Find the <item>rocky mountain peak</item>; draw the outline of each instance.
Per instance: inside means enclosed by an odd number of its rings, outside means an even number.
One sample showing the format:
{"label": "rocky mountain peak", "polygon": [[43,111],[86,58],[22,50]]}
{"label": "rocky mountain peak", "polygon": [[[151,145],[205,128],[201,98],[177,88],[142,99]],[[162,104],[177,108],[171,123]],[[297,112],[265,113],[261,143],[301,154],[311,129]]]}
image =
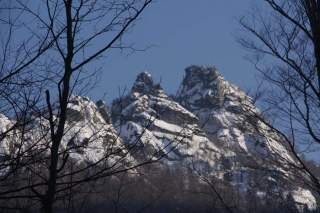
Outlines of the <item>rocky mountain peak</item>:
{"label": "rocky mountain peak", "polygon": [[145,84],[145,85],[151,87],[149,86],[153,86],[153,80],[151,76],[148,72],[145,71],[141,73],[137,76],[136,82],[141,82]]}
{"label": "rocky mountain peak", "polygon": [[157,93],[161,92],[162,94],[162,86],[161,88],[160,84],[154,84],[153,80],[151,76],[148,72],[144,71],[145,72],[140,73],[137,77],[132,88],[132,92],[147,93]]}
{"label": "rocky mountain peak", "polygon": [[121,138],[128,144],[132,146],[144,147],[143,150],[145,156],[157,156],[167,152],[167,155],[163,158],[171,162],[183,162],[188,165],[192,162],[191,158],[195,157],[203,162],[207,159],[202,156],[210,156],[210,162],[213,164],[215,157],[211,152],[217,153],[220,151],[206,137],[204,133],[198,125],[198,120],[197,116],[187,110],[163,92],[159,84],[154,84],[151,75],[145,71],[138,75],[131,92],[121,101],[121,108],[113,105],[111,109],[122,109],[113,114],[113,122],[119,132]]}
{"label": "rocky mountain peak", "polygon": [[188,85],[191,87],[197,83],[199,82],[203,82],[204,87],[208,87],[213,80],[217,79],[217,77],[221,76],[221,75],[214,66],[201,66],[193,65],[191,66],[190,66],[185,69],[186,75],[183,82],[183,85]]}
{"label": "rocky mountain peak", "polygon": [[225,101],[225,95],[227,91],[228,87],[228,83],[217,70],[214,66],[199,66],[193,65],[185,69],[186,75],[183,81],[182,86],[178,93],[179,93],[179,100],[180,104],[190,110],[196,110],[206,108],[210,109],[221,108]]}

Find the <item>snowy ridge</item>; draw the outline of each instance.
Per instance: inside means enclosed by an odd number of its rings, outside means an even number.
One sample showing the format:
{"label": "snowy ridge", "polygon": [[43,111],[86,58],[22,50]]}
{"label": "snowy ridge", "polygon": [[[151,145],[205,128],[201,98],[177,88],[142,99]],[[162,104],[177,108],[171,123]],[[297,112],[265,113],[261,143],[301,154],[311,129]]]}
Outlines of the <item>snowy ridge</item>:
{"label": "snowy ridge", "polygon": [[[289,161],[294,162],[291,157],[280,144],[274,141],[281,139],[265,125],[245,109],[249,108],[254,114],[260,114],[259,110],[254,107],[252,99],[245,94],[240,88],[227,82],[216,69],[215,67],[207,67],[191,66],[186,69],[186,76],[179,92],[178,101],[183,106],[198,116],[200,124],[205,123],[203,130],[207,135],[211,135],[221,142],[223,146],[230,147],[239,151],[243,151],[253,156],[257,154],[268,154],[277,151]],[[268,138],[265,138],[261,135],[268,135]],[[201,106],[200,110],[198,106]]]}
{"label": "snowy ridge", "polygon": [[[214,155],[210,155],[209,152],[219,152],[215,145],[208,140],[197,124],[199,119],[194,115],[184,108],[179,104],[171,100],[168,96],[163,93],[162,88],[158,85],[154,85],[150,74],[143,72],[138,76],[130,94],[122,100],[122,104],[121,109],[113,119],[121,136],[126,143],[139,145],[147,148],[149,150],[145,154],[152,156],[168,153],[165,157],[168,161],[182,161],[187,164],[191,163],[192,159],[197,159],[203,161],[210,159],[213,167]],[[113,111],[118,111],[114,107]],[[146,80],[143,83],[142,79]]]}
{"label": "snowy ridge", "polygon": [[[65,131],[59,149],[59,153],[69,153],[69,160],[73,165],[90,164],[99,162],[108,164],[115,170],[126,165],[128,162],[132,165],[137,162],[127,153],[126,157],[122,157],[126,151],[126,149],[118,133],[115,129],[112,124],[107,123],[96,105],[86,97],[72,95],[70,99],[67,110],[67,121],[65,127]],[[50,156],[50,150],[48,147],[50,139],[49,123],[46,114],[33,118],[31,128],[25,133],[23,138],[18,138],[23,134],[14,134],[20,131],[18,128],[10,132],[10,135],[0,142],[0,155],[9,161],[0,161],[0,171],[4,174],[6,173],[5,166],[11,159],[16,157],[20,153],[21,160],[28,160],[29,152],[35,152],[40,157]],[[11,121],[3,115],[0,120],[0,126],[2,132],[6,131],[15,121]]]}
{"label": "snowy ridge", "polygon": [[[276,193],[277,187],[281,187],[283,191],[283,196],[287,195],[290,190],[292,195],[297,194],[302,190],[293,191],[289,182],[292,177],[286,162],[296,163],[284,146],[280,142],[282,138],[254,116],[254,114],[260,115],[259,110],[254,107],[252,99],[243,92],[240,88],[227,82],[216,69],[215,67],[205,66],[196,66],[194,65],[186,68],[186,75],[179,91],[177,101],[188,110],[196,115],[199,119],[199,125],[205,124],[202,130],[210,140],[219,148],[221,155],[216,161],[223,164],[227,162],[228,168],[215,174],[233,184],[239,186],[248,193],[255,189],[255,195],[266,195],[266,193]],[[316,209],[316,204],[315,199],[308,189],[302,193],[306,196],[293,196],[296,202],[306,203],[309,209]],[[263,168],[266,172],[260,172],[261,182],[255,183],[251,176],[256,171],[254,168]],[[275,179],[273,173],[280,173],[284,176],[286,180]],[[280,184],[282,180],[287,183],[286,187]]]}
{"label": "snowy ridge", "polygon": [[[124,97],[113,102],[109,113],[106,103],[101,100],[94,104],[89,98],[75,95],[70,97],[67,112],[67,121],[65,131],[60,148],[60,152],[68,152],[72,163],[76,165],[91,164],[98,162],[105,163],[111,167],[118,161],[122,161],[116,166],[121,167],[128,164],[132,165],[151,160],[162,158],[162,164],[172,165],[178,162],[183,165],[197,168],[200,173],[210,179],[218,179],[222,185],[226,184],[240,190],[243,194],[265,200],[269,195],[279,194],[278,189],[281,188],[281,196],[286,197],[290,195],[298,203],[298,207],[301,211],[305,203],[311,211],[317,207],[316,199],[310,190],[300,185],[295,185],[298,181],[293,178],[289,167],[283,162],[288,161],[295,165],[295,162],[285,146],[281,144],[281,137],[252,114],[260,114],[259,110],[253,105],[253,100],[244,93],[241,89],[225,80],[215,67],[194,65],[186,68],[186,74],[176,100],[165,94],[161,86],[154,83],[149,73],[143,72],[138,75],[129,94]],[[46,141],[50,141],[49,124],[46,114],[35,117],[23,139],[18,137],[22,134],[15,134],[19,129],[12,130],[8,136],[0,139],[0,176],[4,174],[10,169],[6,164],[18,153],[17,144],[22,144],[21,150],[26,150],[31,147],[35,150],[44,150],[40,155],[47,156],[51,155]],[[0,114],[0,134],[6,132],[16,122]]]}
{"label": "snowy ridge", "polygon": [[68,108],[69,112],[68,123],[68,127],[61,144],[61,149],[66,150],[70,150],[70,156],[74,161],[76,163],[86,162],[93,163],[100,161],[108,154],[110,155],[108,164],[111,164],[121,157],[118,154],[112,153],[119,148],[125,152],[125,147],[118,133],[115,129],[101,113],[101,109],[106,109],[106,106],[100,104],[99,108],[86,97],[78,96],[73,95],[71,98]]}

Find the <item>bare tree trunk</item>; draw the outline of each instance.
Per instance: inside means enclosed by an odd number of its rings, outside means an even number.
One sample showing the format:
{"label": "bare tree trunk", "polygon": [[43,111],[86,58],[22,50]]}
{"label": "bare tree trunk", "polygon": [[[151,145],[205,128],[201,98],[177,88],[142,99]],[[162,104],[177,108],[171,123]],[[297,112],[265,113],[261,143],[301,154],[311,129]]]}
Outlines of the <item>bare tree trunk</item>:
{"label": "bare tree trunk", "polygon": [[[317,71],[319,88],[318,87],[319,94],[320,92],[320,1],[318,0],[304,0],[304,3],[305,9],[309,19],[311,31],[313,36],[312,39],[314,46],[314,51],[316,62]],[[320,103],[320,98],[318,95],[319,99],[319,105]]]}
{"label": "bare tree trunk", "polygon": [[[127,45],[122,41],[122,37],[131,27],[145,8],[150,4],[153,0],[137,0],[117,2],[118,1],[78,1],[66,0],[62,2],[46,1],[40,2],[38,6],[30,5],[28,1],[11,1],[2,5],[0,9],[9,11],[14,17],[9,16],[8,21],[1,22],[2,26],[8,27],[8,37],[1,43],[4,57],[0,64],[4,72],[0,79],[1,92],[0,98],[10,104],[0,104],[1,111],[15,114],[19,121],[0,134],[1,139],[9,138],[10,134],[18,135],[20,140],[18,151],[12,152],[11,161],[0,169],[13,168],[4,177],[0,177],[0,183],[10,183],[11,177],[22,178],[14,175],[22,171],[30,171],[36,178],[27,185],[13,185],[0,191],[0,200],[11,200],[16,198],[37,199],[42,203],[41,210],[48,213],[53,211],[53,206],[57,198],[56,194],[67,191],[80,184],[115,174],[121,171],[128,171],[130,167],[117,166],[117,164],[122,165],[129,156],[129,149],[124,148],[125,155],[110,168],[101,164],[109,159],[110,154],[91,165],[63,175],[61,174],[67,162],[69,150],[61,150],[61,142],[66,132],[67,109],[71,94],[81,81],[87,81],[86,87],[90,84],[90,78],[96,75],[96,70],[86,75],[81,72],[87,64],[98,59],[110,48],[127,49],[133,53],[136,49],[131,44]],[[43,123],[43,131],[31,146],[24,133],[27,125],[36,119],[48,121],[49,125]],[[18,51],[12,46],[14,34],[21,29],[30,33],[30,38],[21,41]],[[82,54],[101,36],[114,33],[104,44],[99,45],[92,51],[88,51],[88,55]],[[62,185],[60,180],[80,173],[86,173],[82,180],[74,178],[69,184]],[[89,28],[85,35],[81,34],[84,25]],[[34,118],[30,119],[26,117],[31,110]],[[96,172],[88,175],[87,171],[92,171],[94,166]],[[140,164],[143,165],[154,162],[149,160]],[[23,127],[22,133],[17,131],[17,127]],[[59,94],[53,99],[50,94]],[[105,20],[105,24],[101,25],[101,20]],[[50,157],[46,156],[45,152],[50,153]],[[86,24],[94,22],[98,25]],[[16,63],[21,60],[21,65]],[[25,113],[20,116],[20,111]],[[32,158],[29,153],[33,153]]]}

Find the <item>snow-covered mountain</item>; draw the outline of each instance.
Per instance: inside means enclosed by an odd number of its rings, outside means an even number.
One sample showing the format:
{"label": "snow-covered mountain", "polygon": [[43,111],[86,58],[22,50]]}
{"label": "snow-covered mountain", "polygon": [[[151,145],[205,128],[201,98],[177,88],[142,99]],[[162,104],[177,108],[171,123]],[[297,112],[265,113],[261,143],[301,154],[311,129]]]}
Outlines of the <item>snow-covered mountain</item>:
{"label": "snow-covered mountain", "polygon": [[[218,176],[243,189],[247,195],[254,195],[266,200],[279,196],[286,197],[289,193],[298,203],[307,204],[309,209],[315,209],[317,204],[314,197],[310,191],[299,184],[298,180],[294,178],[296,171],[293,165],[298,165],[293,159],[291,154],[282,142],[282,137],[260,120],[262,117],[258,109],[253,105],[253,100],[248,96],[238,87],[226,81],[215,67],[197,66],[191,66],[185,69],[186,74],[181,87],[178,93],[177,102],[188,110],[196,115],[199,120],[199,125],[203,126],[202,129],[208,139],[217,146],[220,151],[221,157],[214,163],[218,171],[213,175]],[[302,210],[303,204],[298,207]]]}
{"label": "snow-covered mountain", "polygon": [[[73,95],[68,106],[68,116],[65,134],[60,148],[62,152],[68,152],[74,164],[91,164],[99,161],[109,155],[107,165],[115,165],[124,167],[128,164],[132,165],[154,160],[160,159],[163,165],[170,166],[176,164],[195,169],[204,178],[235,188],[248,199],[259,198],[264,204],[277,197],[284,199],[290,195],[294,200],[301,211],[305,205],[310,210],[317,208],[316,199],[311,190],[300,183],[292,174],[289,162],[293,165],[296,163],[281,141],[281,137],[273,131],[256,117],[251,112],[260,115],[259,110],[254,107],[253,100],[244,93],[241,89],[225,80],[215,67],[199,66],[191,66],[185,69],[186,74],[176,97],[168,96],[159,84],[154,83],[150,74],[143,72],[138,75],[130,92],[125,96],[113,101],[109,110],[105,102],[99,101],[95,104],[86,97]],[[11,170],[6,164],[18,151],[19,140],[27,141],[19,149],[28,149],[31,145],[34,149],[45,150],[41,155],[50,155],[45,138],[49,138],[48,125],[45,115],[35,118],[32,126],[22,138],[17,137],[14,131],[10,132],[11,136],[0,140],[0,176]],[[14,122],[4,115],[0,115],[0,133],[7,132]],[[121,164],[117,163],[121,159]]]}
{"label": "snow-covered mountain", "polygon": [[113,120],[122,139],[128,144],[137,143],[144,148],[145,154],[156,155],[160,152],[167,153],[164,161],[170,164],[180,161],[185,166],[195,168],[208,178],[217,178],[237,188],[248,197],[255,196],[267,201],[279,195],[279,188],[281,188],[281,197],[291,196],[298,202],[302,204],[298,207],[302,209],[305,203],[310,210],[316,208],[316,200],[310,191],[298,183],[297,179],[293,178],[289,161],[292,165],[296,163],[281,141],[281,137],[260,120],[254,114],[260,115],[259,110],[254,107],[252,99],[236,86],[231,84],[225,80],[215,67],[197,66],[191,66],[185,69],[186,74],[175,100],[164,93],[161,86],[153,83],[152,77],[146,72],[139,74],[129,94],[118,101],[114,101],[111,109],[114,113]]}
{"label": "snow-covered mountain", "polygon": [[208,140],[204,133],[198,125],[199,119],[193,114],[165,94],[164,94],[160,85],[155,85],[151,77],[147,72],[139,74],[132,88],[131,93],[121,100],[120,107],[116,102],[112,107],[114,124],[119,132],[122,139],[127,143],[131,144],[135,143],[144,147],[144,150],[147,150],[147,154],[151,156],[161,154],[167,154],[163,157],[168,161],[184,161],[190,164],[190,159],[194,157],[204,162],[206,161],[215,162],[215,154],[220,152],[216,146]]}

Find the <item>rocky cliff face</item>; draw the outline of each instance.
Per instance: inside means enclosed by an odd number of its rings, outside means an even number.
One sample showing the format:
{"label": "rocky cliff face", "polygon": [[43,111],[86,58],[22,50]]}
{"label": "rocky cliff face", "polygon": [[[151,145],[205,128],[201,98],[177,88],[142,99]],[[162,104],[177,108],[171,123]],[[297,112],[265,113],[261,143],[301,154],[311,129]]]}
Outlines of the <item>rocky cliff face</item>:
{"label": "rocky cliff face", "polygon": [[224,80],[220,73],[216,69],[215,67],[209,67],[203,68],[196,66],[191,66],[185,69],[186,75],[184,79],[183,78],[182,88],[179,92],[178,102],[180,102],[185,108],[196,110],[194,109],[211,108],[218,108],[224,104],[225,98],[225,90],[227,89],[224,85]]}
{"label": "rocky cliff face", "polygon": [[[124,161],[130,161],[131,165],[137,163],[162,158],[163,165],[171,165],[177,163],[190,168],[194,168],[208,179],[212,179],[237,189],[249,198],[255,197],[266,202],[281,191],[280,196],[286,196],[290,194],[297,202],[301,203],[300,210],[305,203],[310,210],[316,208],[316,200],[309,189],[298,184],[296,179],[290,175],[290,167],[283,162],[289,161],[295,163],[290,154],[280,142],[281,138],[247,110],[259,114],[259,110],[254,107],[252,99],[236,86],[231,84],[225,80],[215,67],[197,66],[191,66],[185,69],[186,74],[175,101],[163,92],[161,85],[154,83],[150,74],[143,72],[138,75],[129,94],[122,98],[114,101],[109,111],[104,101],[99,101],[95,104],[86,97],[72,96],[68,108],[68,116],[66,130],[60,149],[68,151],[73,162],[77,164],[83,163],[90,164],[97,162],[108,155],[109,165],[125,156]],[[49,135],[43,136],[43,127],[48,125],[42,117],[35,119],[41,126],[36,125],[24,136],[28,142],[21,148],[26,149],[31,141],[40,141]],[[15,154],[14,141],[18,139],[13,135],[0,141],[0,159],[3,163]],[[12,122],[3,115],[0,115],[0,131],[4,132],[9,129]],[[0,166],[0,171],[4,174],[8,168]],[[41,148],[41,142],[36,148]],[[46,155],[51,154],[46,151]]]}

